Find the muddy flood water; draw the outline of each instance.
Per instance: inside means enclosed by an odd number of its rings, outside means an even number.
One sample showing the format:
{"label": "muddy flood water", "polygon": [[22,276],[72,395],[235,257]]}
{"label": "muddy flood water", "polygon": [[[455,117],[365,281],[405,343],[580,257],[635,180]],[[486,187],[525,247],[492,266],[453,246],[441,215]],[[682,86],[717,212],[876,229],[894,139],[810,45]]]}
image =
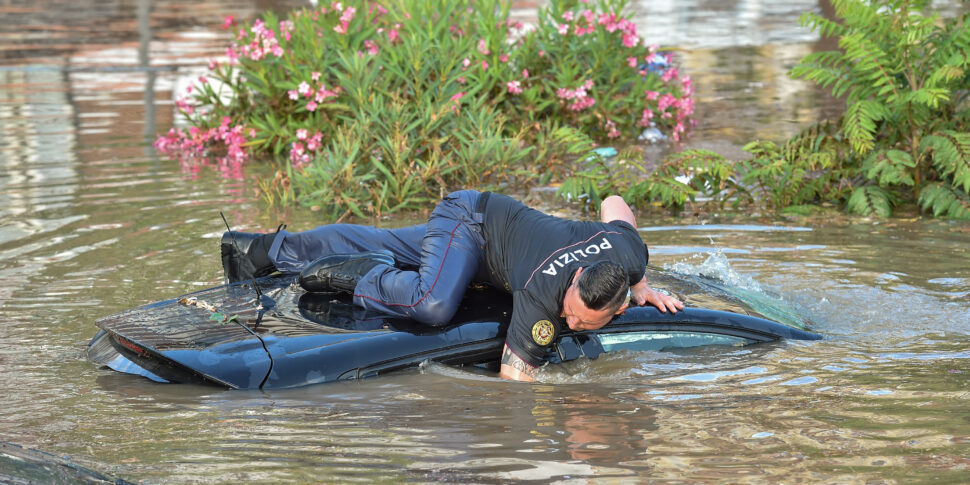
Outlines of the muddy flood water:
{"label": "muddy flood water", "polygon": [[[97,318],[138,305],[221,283],[219,210],[241,230],[267,230],[285,221],[293,231],[315,226],[314,212],[269,213],[255,198],[253,176],[233,180],[208,170],[192,173],[154,154],[150,141],[173,124],[173,100],[224,48],[223,16],[249,17],[269,7],[281,10],[302,4],[264,1],[88,0],[79,2],[3,2],[0,11],[0,159],[0,440],[51,453],[105,474],[143,483],[228,482],[505,482],[529,480],[564,483],[967,483],[970,473],[970,224],[928,219],[785,219],[769,215],[640,217],[641,235],[651,246],[651,263],[684,272],[707,274],[789,306],[827,338],[821,341],[649,353],[620,353],[543,369],[536,385],[520,384],[436,364],[373,379],[267,392],[162,384],[97,368],[85,359]],[[648,42],[681,47],[680,63],[696,84],[699,126],[685,144],[740,157],[740,146],[754,138],[777,139],[838,108],[817,90],[788,78],[785,71],[820,42],[794,21],[802,11],[821,8],[817,1],[641,1],[634,6],[639,30]],[[959,7],[955,1],[935,3],[944,13]],[[515,14],[527,20],[534,10],[522,4]],[[411,223],[403,218],[381,222],[387,225]]]}

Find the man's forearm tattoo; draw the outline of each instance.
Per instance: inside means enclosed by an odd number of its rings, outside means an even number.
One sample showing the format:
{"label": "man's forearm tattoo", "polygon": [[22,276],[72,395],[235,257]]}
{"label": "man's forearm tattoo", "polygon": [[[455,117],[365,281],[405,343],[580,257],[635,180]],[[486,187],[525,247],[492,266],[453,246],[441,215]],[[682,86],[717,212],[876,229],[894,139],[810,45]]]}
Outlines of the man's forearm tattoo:
{"label": "man's forearm tattoo", "polygon": [[533,367],[513,353],[510,348],[506,347],[504,350],[501,361],[501,365],[507,365],[530,377],[535,378],[539,367]]}

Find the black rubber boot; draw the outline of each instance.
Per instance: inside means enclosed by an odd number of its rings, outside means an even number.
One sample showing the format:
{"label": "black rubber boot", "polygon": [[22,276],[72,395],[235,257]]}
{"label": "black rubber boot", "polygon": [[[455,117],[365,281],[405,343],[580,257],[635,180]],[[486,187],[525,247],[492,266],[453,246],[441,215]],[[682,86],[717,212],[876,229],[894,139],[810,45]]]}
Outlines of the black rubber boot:
{"label": "black rubber boot", "polygon": [[224,272],[230,284],[272,274],[276,269],[270,260],[268,254],[270,246],[275,238],[275,234],[266,234],[246,233],[233,231],[224,233],[221,242],[221,253]]}
{"label": "black rubber boot", "polygon": [[381,264],[393,266],[395,262],[392,252],[385,250],[379,250],[360,253],[348,254],[339,254],[322,257],[309,264],[300,274],[299,285],[309,292],[339,291],[349,293],[353,293],[357,284],[364,275],[376,266]]}

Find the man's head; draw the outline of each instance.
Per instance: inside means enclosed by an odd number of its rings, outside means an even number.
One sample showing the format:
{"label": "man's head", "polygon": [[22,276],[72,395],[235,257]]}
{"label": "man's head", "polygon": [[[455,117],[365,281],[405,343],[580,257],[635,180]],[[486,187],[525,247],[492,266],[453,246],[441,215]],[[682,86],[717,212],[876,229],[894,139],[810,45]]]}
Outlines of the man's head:
{"label": "man's head", "polygon": [[620,265],[611,262],[601,261],[590,266],[578,269],[563,299],[562,316],[566,318],[567,324],[571,330],[594,330],[605,326],[615,315],[623,313],[627,308],[629,300],[629,289],[628,276]]}

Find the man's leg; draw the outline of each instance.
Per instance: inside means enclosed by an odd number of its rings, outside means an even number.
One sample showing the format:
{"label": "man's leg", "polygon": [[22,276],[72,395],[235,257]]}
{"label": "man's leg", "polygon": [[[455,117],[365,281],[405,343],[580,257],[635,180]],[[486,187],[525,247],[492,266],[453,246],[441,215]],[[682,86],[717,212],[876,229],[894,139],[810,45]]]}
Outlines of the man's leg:
{"label": "man's leg", "polygon": [[394,229],[381,229],[368,226],[345,224],[335,224],[322,226],[306,231],[294,233],[281,230],[269,248],[269,256],[276,269],[284,273],[299,273],[311,262],[320,257],[334,254],[355,253],[384,249],[391,251],[399,265],[417,267],[421,260],[421,245],[426,231],[424,225],[412,226]]}
{"label": "man's leg", "polygon": [[425,324],[438,326],[447,324],[457,310],[466,289],[484,265],[484,240],[480,230],[481,216],[474,212],[479,193],[472,191],[463,191],[448,195],[435,209],[429,219],[421,246],[420,266],[417,271],[406,271],[386,265],[380,265],[370,270],[355,287],[354,302],[366,308],[415,319]]}

